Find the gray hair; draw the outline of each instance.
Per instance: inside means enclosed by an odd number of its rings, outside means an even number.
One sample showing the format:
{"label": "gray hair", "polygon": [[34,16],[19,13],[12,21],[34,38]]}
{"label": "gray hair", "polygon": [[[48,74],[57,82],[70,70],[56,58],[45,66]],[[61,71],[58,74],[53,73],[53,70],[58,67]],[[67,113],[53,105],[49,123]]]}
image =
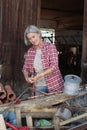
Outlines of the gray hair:
{"label": "gray hair", "polygon": [[28,26],[25,30],[24,35],[24,39],[25,45],[30,45],[30,43],[27,37],[27,34],[30,33],[37,33],[41,34],[41,33],[40,29],[33,25]]}

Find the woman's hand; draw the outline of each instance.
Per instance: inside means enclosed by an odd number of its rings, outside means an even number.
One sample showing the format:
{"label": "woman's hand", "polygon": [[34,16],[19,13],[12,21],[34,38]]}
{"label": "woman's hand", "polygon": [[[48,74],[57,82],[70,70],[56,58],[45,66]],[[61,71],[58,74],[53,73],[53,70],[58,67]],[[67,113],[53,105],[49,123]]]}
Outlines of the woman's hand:
{"label": "woman's hand", "polygon": [[35,82],[33,77],[28,77],[30,78],[26,78],[26,80],[27,82],[33,84],[31,83],[35,83]]}
{"label": "woman's hand", "polygon": [[35,75],[37,76],[27,78],[26,81],[32,84],[33,83],[34,83],[40,78],[39,75]]}

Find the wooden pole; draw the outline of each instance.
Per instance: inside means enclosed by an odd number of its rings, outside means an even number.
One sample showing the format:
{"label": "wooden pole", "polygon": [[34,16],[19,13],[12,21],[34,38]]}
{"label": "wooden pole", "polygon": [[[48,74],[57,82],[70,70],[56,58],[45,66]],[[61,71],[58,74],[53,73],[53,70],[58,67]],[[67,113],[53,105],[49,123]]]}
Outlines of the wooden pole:
{"label": "wooden pole", "polygon": [[54,116],[53,120],[54,124],[54,126],[55,130],[60,130],[60,122],[58,117]]}
{"label": "wooden pole", "polygon": [[87,113],[83,113],[85,114],[82,114],[76,117],[71,118],[67,120],[60,122],[60,126],[65,125],[78,120],[83,118],[87,117]]}
{"label": "wooden pole", "polygon": [[87,91],[85,91],[87,90],[83,91],[76,95],[72,96],[64,93],[51,95],[47,96],[42,96],[44,97],[40,98],[39,97],[34,99],[23,101],[19,104],[15,104],[11,105],[13,104],[8,104],[4,106],[2,106],[1,105],[0,110],[4,110],[8,108],[12,109],[10,108],[12,108],[16,109],[14,108],[19,107],[20,108],[21,106],[21,112],[28,112],[32,110],[33,109],[38,109],[49,108],[50,107],[51,109],[52,105],[54,105],[64,102],[68,100],[74,99],[78,97],[80,97],[86,95],[87,95]]}

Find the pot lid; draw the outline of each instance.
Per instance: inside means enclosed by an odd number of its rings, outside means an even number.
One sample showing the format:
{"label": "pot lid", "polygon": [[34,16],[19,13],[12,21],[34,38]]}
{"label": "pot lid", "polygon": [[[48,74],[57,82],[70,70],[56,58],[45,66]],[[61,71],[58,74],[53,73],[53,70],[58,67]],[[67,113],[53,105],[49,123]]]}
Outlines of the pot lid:
{"label": "pot lid", "polygon": [[71,75],[66,75],[64,78],[65,82],[74,83],[79,83],[80,84],[82,80],[81,79],[80,77],[76,75],[70,74]]}

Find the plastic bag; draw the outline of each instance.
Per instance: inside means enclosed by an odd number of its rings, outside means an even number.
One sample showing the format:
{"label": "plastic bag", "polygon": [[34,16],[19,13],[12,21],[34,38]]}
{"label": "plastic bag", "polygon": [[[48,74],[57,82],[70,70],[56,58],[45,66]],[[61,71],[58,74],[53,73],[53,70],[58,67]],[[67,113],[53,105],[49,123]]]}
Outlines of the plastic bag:
{"label": "plastic bag", "polygon": [[53,124],[51,122],[45,119],[39,119],[41,120],[37,120],[35,124],[35,126],[39,127],[40,126],[44,127],[47,126],[51,126]]}

